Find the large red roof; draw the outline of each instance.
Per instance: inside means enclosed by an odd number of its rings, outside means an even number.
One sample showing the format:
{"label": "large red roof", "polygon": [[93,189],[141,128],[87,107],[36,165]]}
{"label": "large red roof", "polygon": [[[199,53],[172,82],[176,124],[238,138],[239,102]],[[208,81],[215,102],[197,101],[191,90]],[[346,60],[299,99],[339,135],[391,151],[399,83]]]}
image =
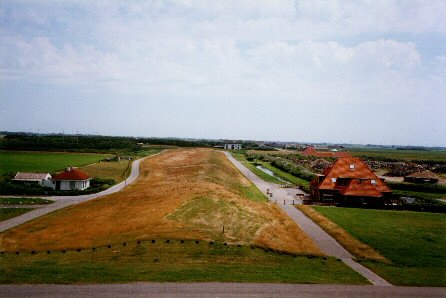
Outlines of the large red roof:
{"label": "large red roof", "polygon": [[68,169],[58,174],[53,177],[53,180],[86,180],[91,178],[85,173],[75,168],[68,168]]}
{"label": "large red roof", "polygon": [[[312,181],[312,185],[317,187],[318,189],[331,190],[340,190],[340,193],[345,195],[362,196],[374,196],[372,197],[381,196],[381,192],[392,192],[383,181],[375,175],[375,174],[360,158],[350,157],[343,157],[345,158],[340,158],[330,167],[324,170],[323,174],[325,177],[317,185],[316,180]],[[347,185],[340,185],[339,179],[345,178],[348,183]]]}

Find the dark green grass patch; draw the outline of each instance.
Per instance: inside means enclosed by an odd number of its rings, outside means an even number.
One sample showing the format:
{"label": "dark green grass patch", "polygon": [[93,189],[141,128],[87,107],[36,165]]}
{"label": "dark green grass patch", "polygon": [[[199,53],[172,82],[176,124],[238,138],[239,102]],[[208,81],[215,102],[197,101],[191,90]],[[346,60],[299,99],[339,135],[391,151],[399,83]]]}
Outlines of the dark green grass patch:
{"label": "dark green grass patch", "polygon": [[28,208],[0,208],[0,221],[2,221],[12,218],[30,211],[34,209]]}
{"label": "dark green grass patch", "polygon": [[425,160],[446,161],[446,150],[398,150],[390,148],[348,148],[348,152],[350,152],[353,156],[369,158],[376,159],[384,159],[407,160]]}
{"label": "dark green grass patch", "polygon": [[96,162],[112,155],[108,154],[93,154],[71,153],[45,152],[31,152],[9,151],[0,151],[0,175],[4,175],[8,173],[25,172],[54,172],[62,170],[68,166],[80,166]]}
{"label": "dark green grass patch", "polygon": [[232,152],[231,155],[236,159],[239,161],[259,178],[267,182],[279,184],[284,184],[284,182],[268,174],[257,168],[255,163],[246,160],[245,155],[237,153]]}
{"label": "dark green grass patch", "polygon": [[[446,215],[442,214],[424,212],[394,211],[347,208],[330,207],[313,207],[319,212],[346,230],[356,238],[372,247],[393,263],[389,265],[379,263],[363,262],[394,284],[405,285],[419,285],[446,286]],[[414,277],[412,273],[416,273],[419,277]]]}
{"label": "dark green grass patch", "polygon": [[38,198],[0,198],[0,205],[39,205],[48,204],[55,203],[53,202],[55,201]]}
{"label": "dark green grass patch", "polygon": [[325,258],[287,255],[244,246],[226,246],[221,243],[211,244],[207,242],[184,241],[172,240],[168,243],[164,240],[153,243],[149,241],[144,241],[139,244],[133,243],[114,245],[110,248],[106,247],[79,251],[53,252],[39,251],[34,254],[30,252],[10,253],[0,255],[0,283],[117,283],[142,281],[181,282],[208,282],[212,281],[227,282],[262,282],[340,284],[368,284],[365,279],[342,263],[333,258]]}

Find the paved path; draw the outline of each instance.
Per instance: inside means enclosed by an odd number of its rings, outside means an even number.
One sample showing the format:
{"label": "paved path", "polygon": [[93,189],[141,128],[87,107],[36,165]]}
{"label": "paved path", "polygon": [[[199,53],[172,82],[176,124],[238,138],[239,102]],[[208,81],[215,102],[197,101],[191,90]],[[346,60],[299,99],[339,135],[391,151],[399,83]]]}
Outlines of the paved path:
{"label": "paved path", "polygon": [[340,285],[318,285],[296,284],[270,284],[248,283],[134,283],[130,284],[109,284],[85,285],[0,285],[0,297],[336,297],[420,297],[446,297],[445,288],[398,287],[364,286]]}
{"label": "paved path", "polygon": [[36,209],[16,217],[0,222],[0,232],[4,231],[17,226],[31,220],[41,216],[59,209],[64,208],[68,206],[77,204],[114,193],[119,191],[127,185],[132,183],[138,178],[139,174],[139,168],[140,162],[146,158],[150,158],[160,153],[158,153],[141,159],[135,160],[132,164],[131,172],[128,178],[121,182],[103,191],[98,193],[85,195],[75,196],[63,196],[45,197],[45,199],[56,201],[51,204],[45,205],[44,207]]}
{"label": "paved path", "polygon": [[240,162],[231,156],[228,152],[224,152],[228,159],[249,179],[265,194],[268,192],[274,195],[268,199],[277,202],[279,207],[309,236],[325,255],[336,257],[340,259],[348,266],[369,280],[373,285],[386,286],[391,286],[391,284],[373,272],[353,260],[353,256],[346,250],[332,237],[323,230],[310,219],[292,205],[283,204],[295,198],[287,192],[287,190],[276,184],[266,182],[258,177],[247,168]]}

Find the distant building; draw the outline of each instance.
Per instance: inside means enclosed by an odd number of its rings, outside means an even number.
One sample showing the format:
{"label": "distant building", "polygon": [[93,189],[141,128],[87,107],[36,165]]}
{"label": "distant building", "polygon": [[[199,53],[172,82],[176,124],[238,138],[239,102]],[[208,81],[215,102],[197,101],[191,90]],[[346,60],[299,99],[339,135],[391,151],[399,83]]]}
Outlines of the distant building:
{"label": "distant building", "polygon": [[310,184],[310,192],[312,200],[322,202],[327,202],[351,204],[380,204],[390,198],[391,192],[390,188],[379,178],[374,173],[360,158],[346,157],[341,157],[331,166],[325,169],[323,174],[317,176]]}
{"label": "distant building", "polygon": [[242,146],[241,144],[225,144],[224,147],[224,149],[231,150],[239,150],[243,147]]}
{"label": "distant building", "polygon": [[426,171],[416,172],[404,177],[404,181],[406,182],[421,183],[438,183],[439,179],[439,177],[427,169]]}
{"label": "distant building", "polygon": [[43,186],[51,187],[52,183],[51,180],[52,176],[48,173],[36,173],[22,172],[18,172],[12,180],[13,181],[21,183],[30,185],[33,184],[37,184]]}
{"label": "distant building", "polygon": [[89,187],[91,178],[85,173],[75,168],[69,167],[66,170],[56,175],[52,178],[53,184],[53,189],[58,190],[83,190]]}
{"label": "distant building", "polygon": [[351,155],[347,152],[339,151],[336,149],[332,149],[337,151],[319,151],[314,147],[310,146],[306,148],[301,154],[305,156],[313,156],[325,158],[330,157],[351,157]]}

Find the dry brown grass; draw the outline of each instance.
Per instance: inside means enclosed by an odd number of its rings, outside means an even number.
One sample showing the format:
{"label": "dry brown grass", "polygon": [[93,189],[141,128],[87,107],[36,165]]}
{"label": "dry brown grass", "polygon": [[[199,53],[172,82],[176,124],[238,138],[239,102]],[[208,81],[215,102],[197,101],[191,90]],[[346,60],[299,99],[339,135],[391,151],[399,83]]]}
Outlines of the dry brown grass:
{"label": "dry brown grass", "polygon": [[378,261],[386,263],[390,263],[386,258],[381,255],[371,247],[361,242],[355,238],[343,229],[331,221],[327,218],[310,207],[305,205],[298,205],[297,208],[316,223],[324,230],[334,238],[346,249],[355,256],[360,258]]}
{"label": "dry brown grass", "polygon": [[[0,234],[0,249],[10,251],[17,249],[55,249],[97,246],[113,243],[143,239],[194,239],[226,241],[231,243],[254,244],[295,253],[320,254],[319,248],[274,204],[249,200],[244,193],[253,186],[230,162],[221,152],[208,149],[175,149],[166,151],[154,157],[146,159],[141,166],[141,176],[136,182],[120,192],[57,211]],[[224,223],[225,233],[221,234]]]}

